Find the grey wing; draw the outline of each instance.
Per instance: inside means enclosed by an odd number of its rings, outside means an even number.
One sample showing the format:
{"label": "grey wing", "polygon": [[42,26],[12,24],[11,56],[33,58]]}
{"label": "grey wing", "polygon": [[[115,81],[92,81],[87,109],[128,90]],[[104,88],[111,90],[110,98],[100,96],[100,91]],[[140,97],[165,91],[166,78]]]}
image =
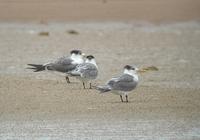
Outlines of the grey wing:
{"label": "grey wing", "polygon": [[123,75],[117,78],[113,78],[109,81],[108,81],[107,85],[113,90],[127,91],[131,91],[132,90],[137,86],[137,82],[135,81],[133,77],[126,74],[123,74]]}
{"label": "grey wing", "polygon": [[73,64],[71,59],[67,57],[62,57],[58,59],[55,61],[55,62],[47,64],[46,66],[48,70],[50,70],[62,72],[67,72],[72,70],[76,68],[77,64]]}
{"label": "grey wing", "polygon": [[96,66],[92,65],[94,64],[85,63],[83,64],[81,64],[77,66],[77,71],[80,73],[81,77],[91,79],[95,79],[96,78],[98,74],[98,70],[97,70]]}

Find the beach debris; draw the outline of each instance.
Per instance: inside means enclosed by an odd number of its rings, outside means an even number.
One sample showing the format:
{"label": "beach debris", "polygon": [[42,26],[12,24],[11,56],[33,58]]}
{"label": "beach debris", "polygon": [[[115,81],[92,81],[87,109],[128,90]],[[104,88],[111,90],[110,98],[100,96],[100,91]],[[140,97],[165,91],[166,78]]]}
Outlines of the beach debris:
{"label": "beach debris", "polygon": [[43,31],[41,32],[39,32],[39,36],[49,36],[49,32]]}
{"label": "beach debris", "polygon": [[137,72],[144,73],[148,71],[158,71],[159,69],[157,67],[153,66],[147,66],[149,67],[145,67],[138,70],[140,71]]}
{"label": "beach debris", "polygon": [[71,29],[72,30],[68,30],[67,33],[74,35],[78,35],[80,33],[78,31]]}

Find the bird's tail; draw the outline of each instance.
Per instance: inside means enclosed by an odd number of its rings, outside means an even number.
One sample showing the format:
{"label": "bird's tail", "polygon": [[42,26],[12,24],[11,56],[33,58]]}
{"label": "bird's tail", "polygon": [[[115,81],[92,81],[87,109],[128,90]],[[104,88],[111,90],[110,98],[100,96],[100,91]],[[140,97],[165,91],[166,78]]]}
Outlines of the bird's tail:
{"label": "bird's tail", "polygon": [[34,72],[44,71],[45,70],[45,66],[44,65],[36,64],[26,64],[29,66],[33,66],[31,67],[27,67],[27,69],[31,69],[35,71]]}
{"label": "bird's tail", "polygon": [[102,86],[92,86],[93,88],[99,91],[101,92],[99,93],[105,93],[111,91],[110,87],[109,87],[106,85]]}

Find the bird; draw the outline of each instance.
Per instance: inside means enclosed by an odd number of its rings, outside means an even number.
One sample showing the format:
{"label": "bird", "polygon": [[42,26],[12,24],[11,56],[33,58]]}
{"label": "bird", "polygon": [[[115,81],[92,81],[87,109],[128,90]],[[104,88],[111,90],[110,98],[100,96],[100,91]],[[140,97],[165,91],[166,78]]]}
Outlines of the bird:
{"label": "bird", "polygon": [[65,80],[66,78],[67,83],[70,83],[69,77],[66,73],[75,69],[77,65],[84,63],[85,60],[84,56],[85,54],[80,50],[72,50],[70,51],[70,55],[69,57],[65,56],[59,58],[52,62],[50,62],[43,64],[27,64],[28,66],[32,66],[27,68],[27,69],[31,69],[35,71],[33,72],[38,72],[46,70],[48,71],[55,72],[63,73],[65,76]]}
{"label": "bird", "polygon": [[98,75],[98,67],[96,63],[95,59],[93,55],[89,55],[85,57],[87,58],[86,59],[84,63],[77,65],[75,69],[71,71],[67,72],[67,74],[69,74],[71,76],[75,77],[81,81],[85,90],[85,87],[86,89],[85,84],[89,82],[90,83],[90,87],[88,88],[92,89],[92,86],[91,81],[96,79]]}
{"label": "bird", "polygon": [[128,93],[134,89],[135,89],[138,84],[139,80],[138,74],[136,73],[140,70],[137,67],[129,65],[125,65],[127,66],[124,66],[124,70],[123,74],[117,77],[114,77],[109,80],[105,85],[101,86],[95,86],[95,89],[99,91],[101,92],[99,93],[103,93],[110,92],[116,94],[116,95],[120,95],[121,102],[124,102],[123,97],[121,97],[125,95],[126,99],[126,102],[128,102]]}

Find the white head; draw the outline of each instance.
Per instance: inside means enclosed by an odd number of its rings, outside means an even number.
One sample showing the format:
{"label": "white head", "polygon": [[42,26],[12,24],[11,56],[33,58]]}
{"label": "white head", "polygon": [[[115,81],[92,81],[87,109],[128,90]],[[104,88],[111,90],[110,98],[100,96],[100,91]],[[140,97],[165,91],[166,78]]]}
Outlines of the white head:
{"label": "white head", "polygon": [[69,53],[71,54],[70,58],[75,62],[72,63],[80,64],[84,62],[84,55],[81,50],[73,50]]}
{"label": "white head", "polygon": [[138,80],[138,77],[137,72],[139,69],[135,67],[129,65],[125,65],[127,66],[124,66],[124,74],[128,74],[132,76],[137,80]]}
{"label": "white head", "polygon": [[89,54],[86,58],[85,63],[89,63],[94,64],[97,68],[97,66],[94,56],[90,55]]}

